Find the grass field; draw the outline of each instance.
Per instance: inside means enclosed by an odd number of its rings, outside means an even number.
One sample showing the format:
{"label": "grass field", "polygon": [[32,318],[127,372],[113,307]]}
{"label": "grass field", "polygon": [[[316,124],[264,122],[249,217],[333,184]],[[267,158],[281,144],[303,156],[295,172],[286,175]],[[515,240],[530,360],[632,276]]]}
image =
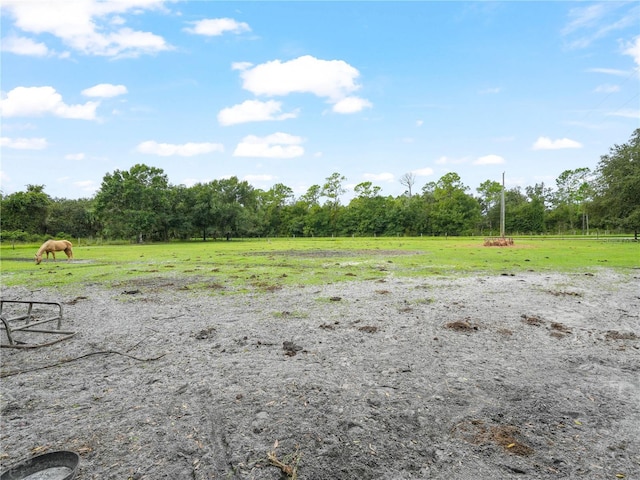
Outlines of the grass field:
{"label": "grass field", "polygon": [[56,262],[44,260],[39,266],[34,265],[34,256],[38,245],[1,245],[0,278],[3,286],[23,285],[31,289],[50,286],[81,285],[88,283],[122,284],[135,278],[188,278],[192,287],[233,286],[236,292],[246,288],[267,290],[288,285],[310,285],[352,280],[379,279],[389,276],[418,276],[464,274],[508,274],[526,271],[591,272],[603,267],[629,272],[640,267],[640,245],[636,242],[605,241],[596,239],[516,238],[513,247],[483,247],[483,238],[421,238],[328,238],[246,239],[242,240],[133,245],[92,245],[74,242],[74,262],[67,262],[64,252],[58,252]]}

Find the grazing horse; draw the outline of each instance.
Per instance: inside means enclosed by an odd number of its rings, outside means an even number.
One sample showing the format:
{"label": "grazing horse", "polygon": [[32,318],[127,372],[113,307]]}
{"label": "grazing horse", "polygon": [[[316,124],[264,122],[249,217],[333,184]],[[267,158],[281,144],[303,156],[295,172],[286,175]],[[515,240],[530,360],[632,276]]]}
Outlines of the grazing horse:
{"label": "grazing horse", "polygon": [[55,262],[55,252],[64,251],[70,261],[73,258],[72,243],[66,240],[46,240],[38,250],[35,256],[35,261],[36,265],[40,264],[42,260],[43,253],[46,253],[47,261],[49,257],[49,253],[51,253]]}

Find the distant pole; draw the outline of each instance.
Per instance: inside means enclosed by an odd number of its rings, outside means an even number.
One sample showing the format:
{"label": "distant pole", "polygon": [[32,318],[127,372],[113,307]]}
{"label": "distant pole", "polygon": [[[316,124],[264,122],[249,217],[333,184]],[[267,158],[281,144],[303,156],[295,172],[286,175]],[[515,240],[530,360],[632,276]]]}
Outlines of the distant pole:
{"label": "distant pole", "polygon": [[500,230],[500,234],[503,239],[505,236],[505,179],[504,181],[505,172],[503,172],[502,177],[502,181],[501,204],[501,209]]}

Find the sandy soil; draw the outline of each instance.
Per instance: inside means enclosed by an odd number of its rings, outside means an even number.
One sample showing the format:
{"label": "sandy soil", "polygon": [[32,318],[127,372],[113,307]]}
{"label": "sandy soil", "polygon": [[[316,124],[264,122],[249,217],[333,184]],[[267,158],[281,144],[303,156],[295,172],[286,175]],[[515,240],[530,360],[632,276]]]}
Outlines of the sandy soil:
{"label": "sandy soil", "polygon": [[217,283],[208,291],[190,289],[187,280],[161,279],[106,288],[95,284],[73,294],[53,290],[30,292],[20,288],[4,288],[2,298],[64,301],[64,328],[78,331],[72,339],[34,350],[1,349],[1,467],[48,450],[74,450],[82,456],[77,479],[479,479],[640,478],[640,273],[623,275],[604,270],[590,274],[522,274],[455,278],[442,276],[415,279],[357,280],[342,284],[241,294],[230,293]]}

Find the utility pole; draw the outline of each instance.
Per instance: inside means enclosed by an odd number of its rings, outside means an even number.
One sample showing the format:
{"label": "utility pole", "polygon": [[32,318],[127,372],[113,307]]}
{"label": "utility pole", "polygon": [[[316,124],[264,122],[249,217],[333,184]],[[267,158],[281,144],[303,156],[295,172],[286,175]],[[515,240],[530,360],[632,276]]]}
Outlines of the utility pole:
{"label": "utility pole", "polygon": [[501,238],[505,238],[505,179],[504,181],[505,176],[505,172],[503,172],[502,177],[502,181],[501,204],[501,209],[500,228],[500,232]]}

